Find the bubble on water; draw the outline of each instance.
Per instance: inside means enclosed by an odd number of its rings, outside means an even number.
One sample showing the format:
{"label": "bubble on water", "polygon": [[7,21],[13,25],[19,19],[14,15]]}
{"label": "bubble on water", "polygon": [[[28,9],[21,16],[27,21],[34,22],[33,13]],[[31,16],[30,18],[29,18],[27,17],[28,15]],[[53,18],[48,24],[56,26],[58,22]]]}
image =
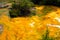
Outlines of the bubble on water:
{"label": "bubble on water", "polygon": [[55,27],[60,28],[60,25],[51,24],[47,24],[47,26],[51,26]]}
{"label": "bubble on water", "polygon": [[29,24],[31,27],[34,27],[35,22],[33,22]]}
{"label": "bubble on water", "polygon": [[55,19],[59,22],[60,22],[60,17],[56,17]]}

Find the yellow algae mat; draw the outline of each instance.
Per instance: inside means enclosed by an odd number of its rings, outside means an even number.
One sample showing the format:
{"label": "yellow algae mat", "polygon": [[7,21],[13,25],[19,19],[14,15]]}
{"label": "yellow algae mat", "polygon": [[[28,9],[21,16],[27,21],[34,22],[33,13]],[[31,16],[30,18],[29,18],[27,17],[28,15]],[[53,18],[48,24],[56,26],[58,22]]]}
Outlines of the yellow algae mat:
{"label": "yellow algae mat", "polygon": [[9,16],[8,9],[0,9],[0,40],[46,40],[44,39],[51,40],[60,40],[60,8],[52,6],[39,6],[34,8],[36,8],[36,13],[37,15],[36,16],[28,17],[24,17],[10,18]]}

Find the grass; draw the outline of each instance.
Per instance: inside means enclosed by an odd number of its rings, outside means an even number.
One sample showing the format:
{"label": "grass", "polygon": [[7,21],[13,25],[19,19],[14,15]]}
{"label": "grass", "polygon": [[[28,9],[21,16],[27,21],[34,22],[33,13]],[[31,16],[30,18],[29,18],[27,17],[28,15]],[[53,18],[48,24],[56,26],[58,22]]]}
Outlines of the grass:
{"label": "grass", "polygon": [[4,9],[0,9],[0,16],[4,15],[8,15],[8,9],[6,8],[2,8]]}
{"label": "grass", "polygon": [[40,11],[42,13],[38,14],[39,17],[47,15],[49,13],[54,10],[52,7],[46,6]]}
{"label": "grass", "polygon": [[5,9],[0,9],[0,13],[5,12],[7,10]]}

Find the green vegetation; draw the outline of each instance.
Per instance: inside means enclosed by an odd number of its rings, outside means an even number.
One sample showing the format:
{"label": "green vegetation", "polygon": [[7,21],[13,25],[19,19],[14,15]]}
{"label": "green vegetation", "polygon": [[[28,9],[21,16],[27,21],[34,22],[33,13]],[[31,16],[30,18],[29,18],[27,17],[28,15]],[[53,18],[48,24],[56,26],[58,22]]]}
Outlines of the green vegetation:
{"label": "green vegetation", "polygon": [[52,5],[59,6],[60,4],[60,0],[31,0],[34,4],[41,5]]}
{"label": "green vegetation", "polygon": [[47,13],[49,13],[54,10],[52,7],[46,6],[41,10],[42,13],[37,15],[39,16],[39,17],[47,15]]}
{"label": "green vegetation", "polygon": [[[12,4],[12,7],[9,12],[11,17],[20,17],[18,16],[22,17],[25,16],[23,17],[30,16],[33,14],[35,15],[34,11],[35,12],[34,10],[36,10],[32,8],[34,8],[34,5],[31,1],[27,0],[19,0],[19,2],[15,2],[15,0]],[[32,11],[31,12],[31,10],[32,10]]]}
{"label": "green vegetation", "polygon": [[45,34],[42,36],[42,40],[54,40],[54,38],[53,37],[49,37],[49,30],[47,29]]}
{"label": "green vegetation", "polygon": [[47,28],[45,32],[42,36],[42,39],[40,40],[55,40],[55,37],[50,37],[49,34],[50,33],[48,29],[48,27],[45,28]]}

